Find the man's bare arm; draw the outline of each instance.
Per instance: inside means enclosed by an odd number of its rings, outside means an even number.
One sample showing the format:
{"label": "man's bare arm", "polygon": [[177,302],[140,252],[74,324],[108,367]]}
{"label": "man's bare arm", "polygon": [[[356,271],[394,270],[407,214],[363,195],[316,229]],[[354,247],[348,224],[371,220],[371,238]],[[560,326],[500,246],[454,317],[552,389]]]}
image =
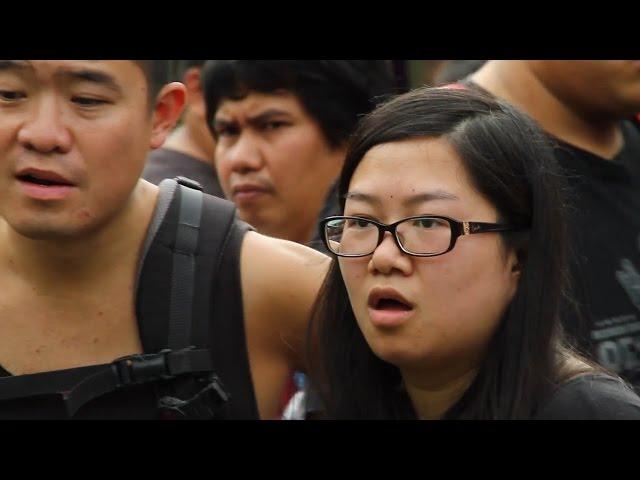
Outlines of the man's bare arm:
{"label": "man's bare arm", "polygon": [[292,370],[303,370],[303,350],[311,311],[330,264],[330,258],[314,250],[296,243],[264,236],[253,232],[248,232],[243,242],[241,257],[241,278],[247,342],[254,385],[262,418],[271,418],[276,410],[285,383]]}

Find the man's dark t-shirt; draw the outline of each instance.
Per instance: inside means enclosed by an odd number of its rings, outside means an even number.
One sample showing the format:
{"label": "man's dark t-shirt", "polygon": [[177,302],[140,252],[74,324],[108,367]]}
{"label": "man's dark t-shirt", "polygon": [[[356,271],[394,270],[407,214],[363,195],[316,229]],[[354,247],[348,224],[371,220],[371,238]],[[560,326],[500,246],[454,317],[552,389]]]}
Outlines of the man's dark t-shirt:
{"label": "man's dark t-shirt", "polygon": [[569,235],[572,252],[572,275],[574,295],[580,306],[583,318],[567,316],[565,323],[568,330],[573,333],[600,364],[620,375],[636,387],[640,387],[640,129],[630,122],[622,122],[625,147],[610,161],[559,140],[555,148],[556,157],[567,173],[570,187]]}
{"label": "man's dark t-shirt", "polygon": [[[569,335],[576,339],[579,348],[609,370],[618,374],[640,391],[640,126],[630,120],[620,122],[625,146],[612,160],[603,158],[553,137],[555,157],[566,172],[570,191],[568,221],[571,268],[572,294],[579,307],[580,317],[570,307],[562,318]],[[468,78],[455,85],[461,88],[470,88],[491,95]]]}
{"label": "man's dark t-shirt", "polygon": [[153,150],[149,155],[142,177],[153,184],[158,185],[162,180],[179,176],[183,176],[196,181],[202,185],[204,193],[210,194],[220,198],[225,198],[216,173],[214,168],[202,161],[194,157],[178,151],[166,148]]}

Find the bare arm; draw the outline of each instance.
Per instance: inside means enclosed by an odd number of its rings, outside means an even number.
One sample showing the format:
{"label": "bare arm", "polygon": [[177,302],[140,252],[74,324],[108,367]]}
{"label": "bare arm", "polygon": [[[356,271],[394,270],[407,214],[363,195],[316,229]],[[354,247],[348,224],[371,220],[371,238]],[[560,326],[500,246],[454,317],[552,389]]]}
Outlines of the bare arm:
{"label": "bare arm", "polygon": [[275,415],[284,385],[291,370],[303,370],[302,357],[307,327],[312,307],[331,261],[327,256],[302,245],[249,232],[244,239],[241,254],[241,272],[245,325],[252,375],[261,418],[271,418]]}

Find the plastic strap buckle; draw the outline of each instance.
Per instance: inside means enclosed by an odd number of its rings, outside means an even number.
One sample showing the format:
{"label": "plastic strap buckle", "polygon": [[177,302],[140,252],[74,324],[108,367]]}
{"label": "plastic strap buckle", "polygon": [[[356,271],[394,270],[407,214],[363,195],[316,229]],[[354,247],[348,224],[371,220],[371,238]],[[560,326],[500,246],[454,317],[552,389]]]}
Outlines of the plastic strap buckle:
{"label": "plastic strap buckle", "polygon": [[167,357],[171,350],[165,349],[158,353],[150,354],[139,354],[123,357],[114,361],[112,365],[119,380],[121,385],[127,385],[141,383],[150,380],[170,377],[171,373],[169,370]]}

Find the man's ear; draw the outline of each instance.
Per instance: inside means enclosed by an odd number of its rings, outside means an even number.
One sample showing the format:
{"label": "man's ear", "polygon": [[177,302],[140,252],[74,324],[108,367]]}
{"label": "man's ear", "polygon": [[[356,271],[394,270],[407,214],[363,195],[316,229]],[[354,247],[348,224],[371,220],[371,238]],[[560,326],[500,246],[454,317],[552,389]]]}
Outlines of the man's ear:
{"label": "man's ear", "polygon": [[179,119],[185,105],[186,97],[186,87],[181,83],[177,82],[173,82],[164,86],[157,95],[153,113],[152,134],[151,132],[150,147],[154,149],[161,147],[169,133],[170,133]]}
{"label": "man's ear", "polygon": [[187,92],[187,100],[190,110],[194,111],[199,116],[204,119],[205,115],[205,105],[201,80],[201,67],[191,67],[184,73],[182,81],[185,85]]}

